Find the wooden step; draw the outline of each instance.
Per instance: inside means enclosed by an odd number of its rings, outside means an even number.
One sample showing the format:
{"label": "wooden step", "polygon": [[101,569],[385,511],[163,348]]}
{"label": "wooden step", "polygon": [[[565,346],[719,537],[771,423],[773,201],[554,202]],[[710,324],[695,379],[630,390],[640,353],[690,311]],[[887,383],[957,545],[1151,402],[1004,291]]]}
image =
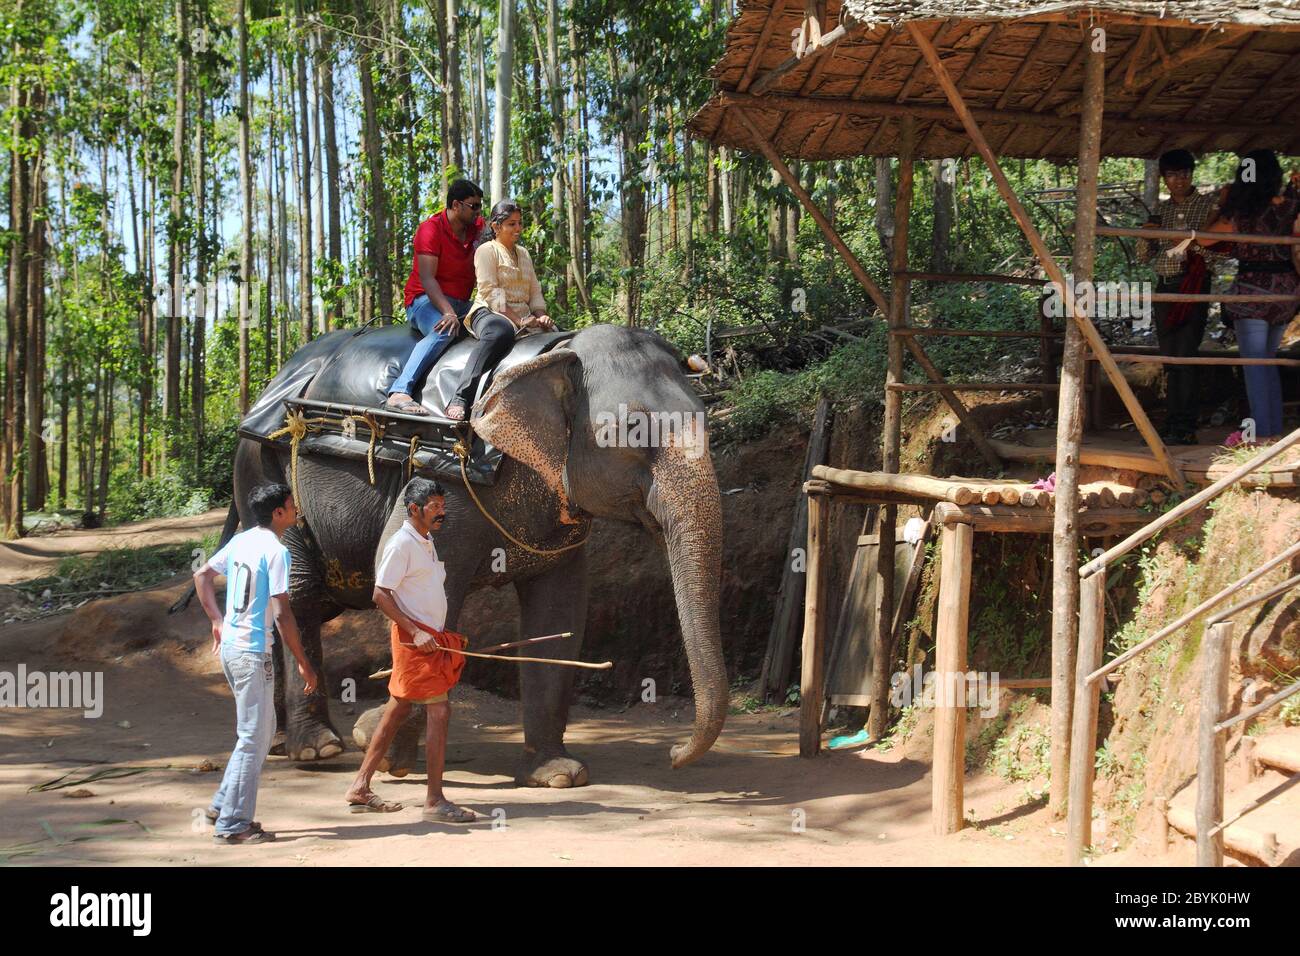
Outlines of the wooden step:
{"label": "wooden step", "polygon": [[1300,727],[1286,729],[1256,738],[1254,742],[1254,759],[1259,765],[1275,768],[1287,774],[1300,773]]}
{"label": "wooden step", "polygon": [[[1292,787],[1281,792],[1224,829],[1225,850],[1231,855],[1257,865],[1272,866],[1300,866],[1300,787]],[[1252,802],[1266,796],[1279,786],[1277,775],[1270,775],[1228,793],[1225,800],[1225,818],[1230,819]],[[1196,835],[1195,812],[1196,786],[1194,782],[1176,796],[1169,806],[1168,821],[1173,828],[1193,839]]]}

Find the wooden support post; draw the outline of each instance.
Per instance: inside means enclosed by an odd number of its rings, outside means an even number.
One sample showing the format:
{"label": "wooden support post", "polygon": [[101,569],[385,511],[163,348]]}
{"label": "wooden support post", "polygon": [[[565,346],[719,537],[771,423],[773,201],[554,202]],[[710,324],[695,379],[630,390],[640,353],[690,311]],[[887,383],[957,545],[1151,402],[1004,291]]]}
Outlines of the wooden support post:
{"label": "wooden support post", "polygon": [[[1083,581],[1079,613],[1079,645],[1076,672],[1073,676],[1074,686],[1074,707],[1071,745],[1067,752],[1070,760],[1068,779],[1068,858],[1070,865],[1082,865],[1085,853],[1091,843],[1091,825],[1097,729],[1101,683],[1087,684],[1087,677],[1100,663],[1104,647],[1105,574],[1096,574]],[[1055,681],[1052,694],[1055,701]]]}
{"label": "wooden support post", "polygon": [[[790,170],[771,143],[758,129],[743,108],[736,108],[735,114],[751,135],[759,149],[810,215],[885,317],[891,315],[891,307],[882,290],[836,231],[833,226]],[[944,389],[941,394],[971,438],[977,449],[992,466],[1001,468],[1002,462],[979,426],[954,391]],[[921,345],[910,336],[905,339],[905,346],[933,383],[942,385],[947,384]]]}
{"label": "wooden support post", "polygon": [[808,498],[808,524],[805,608],[802,648],[800,731],[799,742],[801,757],[815,757],[820,749],[821,717],[823,708],[824,614],[828,554],[829,500],[811,492]]}
{"label": "wooden support post", "polygon": [[963,825],[963,786],[965,751],[965,700],[952,700],[958,676],[966,673],[967,655],[969,597],[974,530],[968,523],[943,524],[941,535],[941,569],[934,677],[936,685],[932,789],[932,827],[934,834],[945,835],[959,831]]}
{"label": "wooden support post", "polygon": [[[1075,676],[1075,649],[1082,617],[1078,568],[1079,455],[1083,427],[1086,344],[1079,323],[1067,322],[1059,392],[1056,459],[1056,500],[1053,541],[1052,633],[1052,678],[1050,753],[1051,784],[1049,810],[1056,819],[1065,815],[1067,793],[1073,798],[1071,767],[1091,766],[1093,745],[1071,763],[1071,714]],[[1084,108],[1081,116],[1073,269],[1073,282],[1091,280],[1095,256],[1096,201],[1101,132],[1100,123],[1104,102],[1105,54],[1090,48],[1084,60]],[[1091,812],[1092,771],[1086,769],[1087,811]],[[1079,824],[1086,848],[1090,824],[1086,819]],[[1076,848],[1076,838],[1071,839],[1072,862]],[[1088,704],[1076,702],[1086,715]]]}
{"label": "wooden support post", "polygon": [[1228,706],[1229,656],[1233,625],[1228,620],[1209,627],[1202,653],[1203,662],[1199,724],[1196,816],[1197,867],[1222,867],[1224,860],[1224,831],[1217,828],[1224,818],[1225,786],[1225,733],[1215,729]]}
{"label": "wooden support post", "polygon": [[[871,702],[867,728],[870,739],[879,739],[884,736],[888,715],[889,679],[893,653],[892,625],[895,602],[895,560],[897,506],[892,504],[881,507],[877,564],[878,621],[875,631],[872,664]],[[908,237],[914,170],[915,124],[911,117],[904,117],[901,123],[901,145],[898,163],[899,179],[895,204],[895,232],[893,238],[893,276],[888,323],[892,330],[908,325],[910,282],[903,276],[908,266]],[[883,424],[882,470],[890,475],[899,472],[900,458],[902,392],[886,388]],[[903,373],[903,337],[890,335],[888,349],[887,385],[901,382]]]}
{"label": "wooden support post", "polygon": [[933,46],[915,22],[909,22],[907,29],[929,64],[952,107],[963,124],[969,138],[985,162],[998,190],[1034,251],[1049,279],[1061,293],[1067,317],[1078,326],[1088,344],[1102,365],[1139,431],[1164,471],[1177,486],[1183,487],[1185,480],[1134,394],[1092,321],[1079,312],[1073,291],[1000,167],[983,134]]}

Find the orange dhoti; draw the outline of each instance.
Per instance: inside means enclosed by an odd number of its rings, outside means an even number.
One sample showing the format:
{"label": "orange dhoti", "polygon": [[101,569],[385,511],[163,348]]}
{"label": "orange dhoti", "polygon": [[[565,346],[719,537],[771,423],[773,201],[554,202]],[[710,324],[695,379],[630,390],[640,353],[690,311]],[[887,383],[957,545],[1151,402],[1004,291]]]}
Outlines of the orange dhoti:
{"label": "orange dhoti", "polygon": [[[445,701],[449,690],[458,682],[467,659],[462,655],[439,649],[427,654],[413,646],[413,636],[392,623],[390,631],[393,671],[388,685],[391,696],[413,703],[429,704]],[[465,649],[469,643],[464,636],[447,630],[431,631],[438,645],[445,648]]]}

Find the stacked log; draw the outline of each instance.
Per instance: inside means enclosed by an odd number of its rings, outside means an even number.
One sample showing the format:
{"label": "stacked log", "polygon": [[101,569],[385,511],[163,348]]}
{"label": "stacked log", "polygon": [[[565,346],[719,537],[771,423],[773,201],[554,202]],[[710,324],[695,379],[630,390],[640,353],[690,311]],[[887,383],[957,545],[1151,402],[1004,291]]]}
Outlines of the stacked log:
{"label": "stacked log", "polygon": [[[1005,479],[958,477],[941,478],[925,475],[887,474],[879,472],[861,472],[821,466],[813,469],[814,478],[875,493],[949,502],[961,506],[977,505],[994,506],[1000,505],[1052,509],[1056,498],[1053,492],[1036,489],[1028,482]],[[1080,486],[1080,506],[1094,510],[1138,507],[1149,501],[1146,490],[1113,480],[1094,480]]]}

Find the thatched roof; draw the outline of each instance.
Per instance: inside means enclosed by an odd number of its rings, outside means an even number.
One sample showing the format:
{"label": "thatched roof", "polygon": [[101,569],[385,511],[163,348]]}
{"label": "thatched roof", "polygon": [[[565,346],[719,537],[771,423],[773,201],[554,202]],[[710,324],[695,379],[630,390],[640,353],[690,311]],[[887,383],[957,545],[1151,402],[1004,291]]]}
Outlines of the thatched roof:
{"label": "thatched roof", "polygon": [[[968,156],[975,151],[907,29],[914,23],[930,37],[996,153],[1003,156],[1067,160],[1077,156],[1077,118],[1083,79],[1083,44],[1094,26],[1105,26],[1107,73],[1102,155],[1149,157],[1179,145],[1200,152],[1265,147],[1292,154],[1300,144],[1300,0],[1148,0],[1114,0],[1090,3],[1043,0],[742,0],[722,57],[712,70],[718,93],[691,119],[690,130],[699,137],[750,151],[757,145],[734,111],[742,107],[783,156],[816,160],[897,153],[900,117],[909,113],[916,118],[920,157]],[[806,7],[821,11],[818,21],[824,40],[796,58]]]}

